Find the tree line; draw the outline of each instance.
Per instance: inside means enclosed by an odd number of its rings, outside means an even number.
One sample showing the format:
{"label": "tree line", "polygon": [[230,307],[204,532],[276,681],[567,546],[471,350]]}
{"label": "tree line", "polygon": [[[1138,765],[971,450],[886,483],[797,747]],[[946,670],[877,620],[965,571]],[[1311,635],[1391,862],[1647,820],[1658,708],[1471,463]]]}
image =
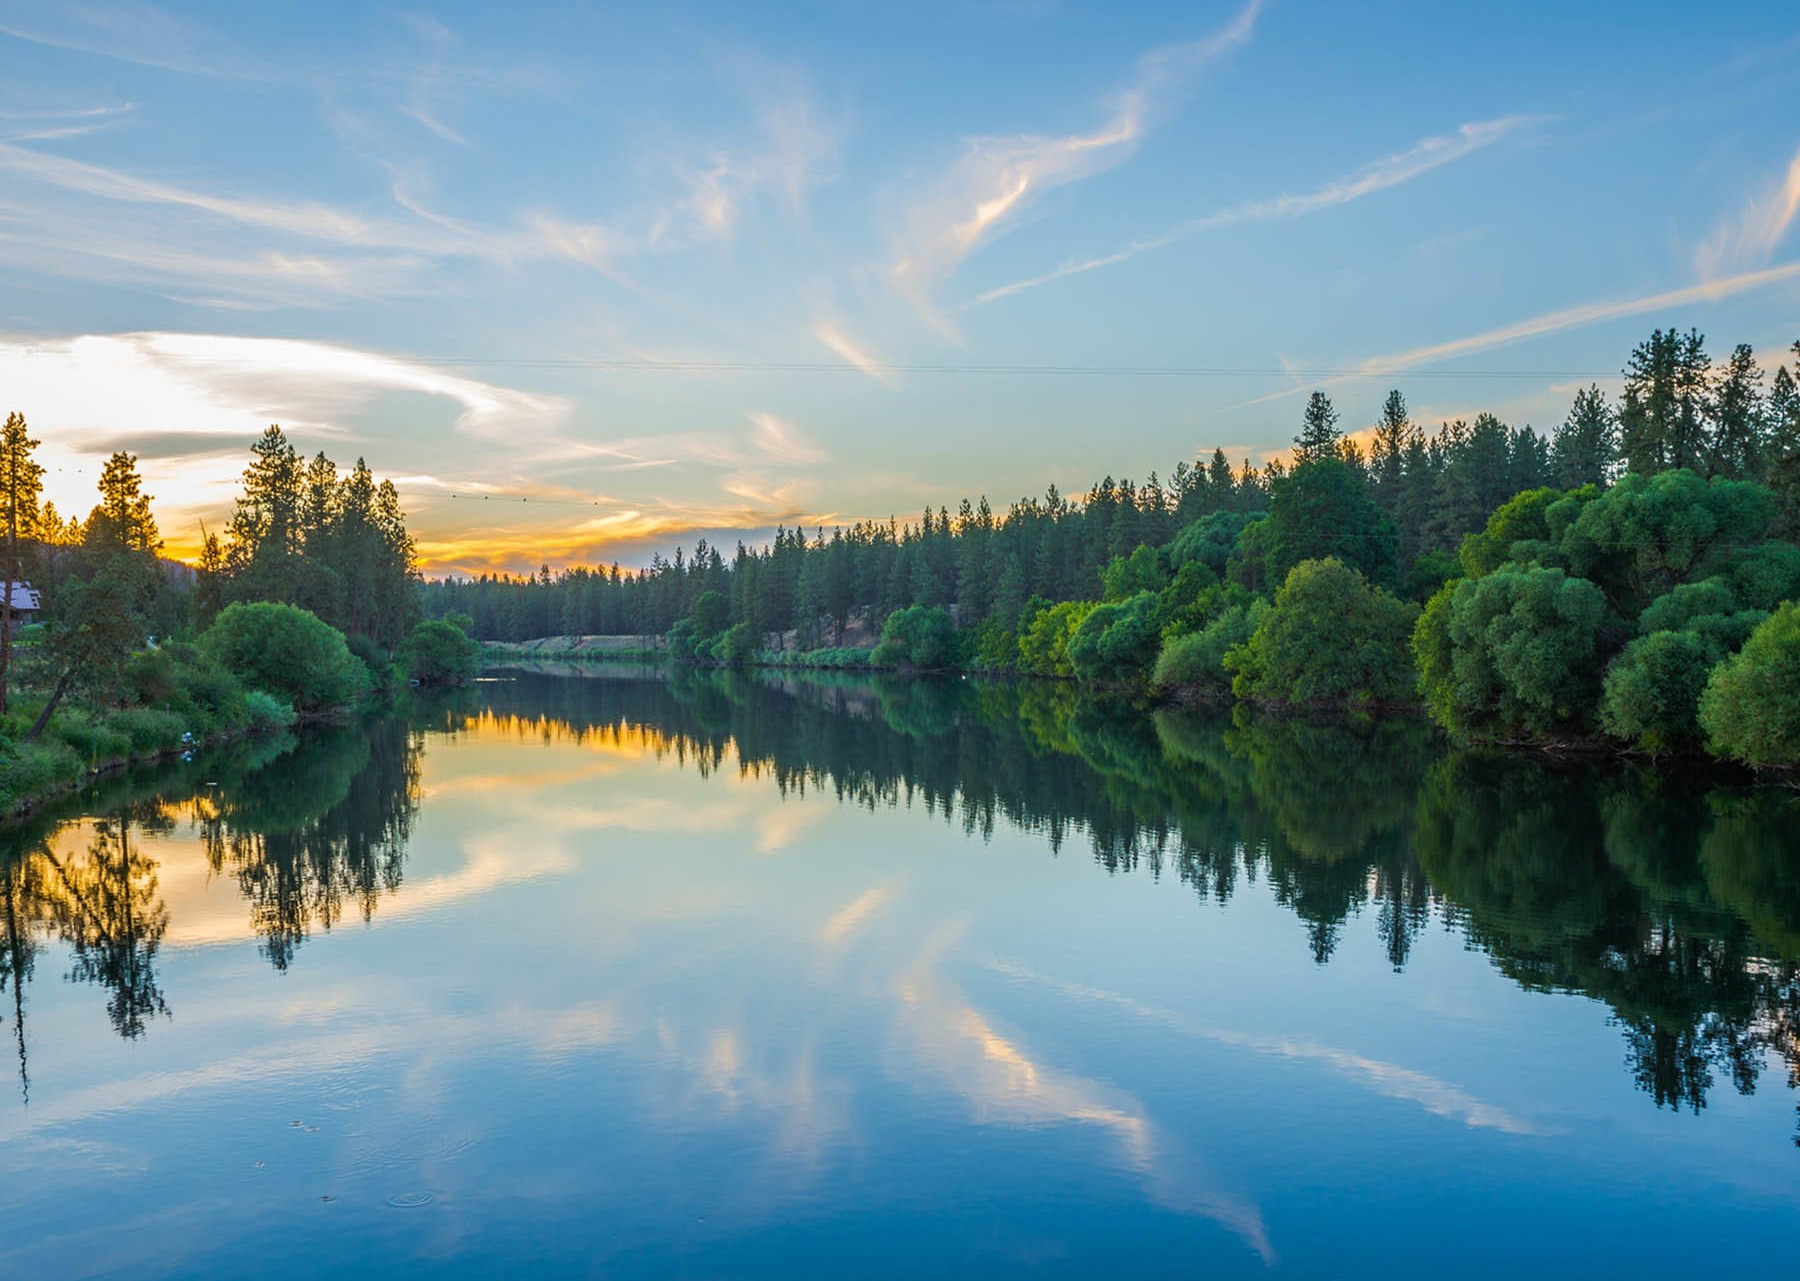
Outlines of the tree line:
{"label": "tree line", "polygon": [[1164,479],[1154,472],[1142,483],[1108,477],[1073,499],[1052,488],[997,512],[986,497],[922,511],[909,521],[864,521],[827,531],[780,528],[768,545],[727,550],[703,540],[632,571],[614,565],[446,579],[424,585],[427,615],[466,614],[483,641],[516,641],[556,635],[663,634],[711,590],[725,597],[728,620],[762,636],[791,633],[800,649],[840,643],[855,622],[876,628],[892,611],[912,605],[949,606],[963,629],[994,616],[1010,627],[1033,597],[1056,602],[1094,597],[1104,567],[1141,546],[1161,547],[1205,516],[1266,514],[1275,491],[1310,461],[1338,459],[1381,517],[1332,509],[1318,514],[1345,523],[1335,537],[1376,544],[1371,560],[1384,586],[1422,602],[1454,571],[1457,546],[1510,497],[1531,488],[1606,485],[1622,473],[1685,467],[1704,475],[1760,481],[1778,494],[1786,537],[1800,533],[1800,400],[1793,371],[1783,363],[1766,382],[1749,347],[1738,346],[1723,367],[1713,366],[1699,334],[1658,330],[1632,353],[1616,404],[1596,386],[1578,392],[1564,421],[1548,436],[1485,413],[1429,430],[1411,418],[1402,392],[1389,393],[1378,421],[1366,431],[1347,435],[1327,394],[1315,391],[1305,406],[1291,464],[1233,465],[1219,448],[1198,465],[1183,461]]}
{"label": "tree line", "polygon": [[0,817],[102,768],[193,747],[217,737],[278,728],[390,689],[404,676],[426,685],[465,679],[479,665],[479,647],[451,622],[420,621],[416,556],[394,485],[374,477],[362,459],[345,475],[322,453],[305,464],[279,427],[270,427],[255,444],[232,515],[221,536],[206,530],[197,568],[168,560],[135,455],[119,451],[106,460],[98,481],[98,501],[85,519],[65,518],[41,498],[43,470],[24,416],[14,412],[0,429],[0,531],[5,537],[0,578],[32,582],[40,593],[43,617],[28,628],[15,627],[10,591],[0,609]]}
{"label": "tree line", "polygon": [[1657,330],[1631,353],[1617,405],[1594,385],[1578,392],[1563,424],[1548,438],[1485,414],[1425,433],[1394,390],[1370,431],[1346,436],[1328,395],[1316,390],[1304,406],[1290,464],[1233,470],[1217,449],[1206,467],[1177,466],[1170,484],[1102,481],[1081,500],[1022,500],[997,517],[984,499],[904,525],[866,523],[810,537],[785,529],[763,550],[739,545],[731,561],[706,543],[635,575],[584,570],[427,584],[425,608],[469,615],[477,635],[497,639],[590,631],[662,632],[678,661],[971,669],[1151,686],[1173,696],[1226,696],[1279,704],[1421,704],[1464,736],[1600,741],[1649,752],[1709,750],[1757,765],[1800,764],[1800,546],[1800,395],[1786,363],[1765,381],[1747,345],[1715,367],[1698,333]]}

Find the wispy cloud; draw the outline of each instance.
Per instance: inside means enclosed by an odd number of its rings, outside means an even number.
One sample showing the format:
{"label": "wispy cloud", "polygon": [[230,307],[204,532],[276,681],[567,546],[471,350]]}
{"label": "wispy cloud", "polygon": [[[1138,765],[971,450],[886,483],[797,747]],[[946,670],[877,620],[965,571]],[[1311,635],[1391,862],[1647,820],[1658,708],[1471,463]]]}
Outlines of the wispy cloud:
{"label": "wispy cloud", "polygon": [[698,158],[680,163],[687,195],[678,208],[698,234],[713,240],[733,236],[747,208],[762,191],[775,192],[795,214],[803,210],[806,192],[836,156],[842,128],[826,120],[808,93],[798,86],[777,87],[759,82],[752,91],[753,136],[734,145],[706,147]]}
{"label": "wispy cloud", "polygon": [[814,333],[818,341],[850,365],[885,385],[893,385],[893,373],[889,367],[869,353],[862,345],[848,337],[834,324],[827,322],[816,325]]}
{"label": "wispy cloud", "polygon": [[[255,295],[271,285],[312,295],[363,297],[425,288],[426,268],[452,259],[478,260],[508,266],[539,260],[576,262],[630,288],[617,265],[621,259],[645,249],[644,240],[594,222],[576,222],[543,212],[526,214],[513,227],[486,227],[442,215],[428,208],[403,174],[395,178],[391,193],[399,216],[376,216],[319,202],[221,193],[146,177],[0,140],[0,173],[88,200],[49,206],[22,202],[18,190],[0,211],[0,238],[66,259],[94,259],[147,278],[174,282],[187,297]],[[107,216],[112,203],[166,212],[169,220],[159,224]],[[221,240],[221,227],[247,234],[248,240]]]}
{"label": "wispy cloud", "polygon": [[1461,338],[1366,359],[1342,375],[1285,389],[1228,407],[1237,409],[1306,393],[1318,387],[1332,386],[1364,378],[1380,377],[1453,358],[1475,354],[1545,335],[1600,323],[1693,304],[1709,303],[1800,278],[1800,259],[1762,269],[1638,297],[1586,303],[1545,313]]}
{"label": "wispy cloud", "polygon": [[1090,132],[1057,136],[1025,134],[971,138],[959,163],[907,212],[888,275],[895,289],[941,330],[950,328],[933,301],[933,292],[974,250],[1006,226],[1044,193],[1103,171],[1129,156],[1165,96],[1194,70],[1249,42],[1264,0],[1252,0],[1223,29],[1205,38],[1157,50],[1140,60],[1133,80],[1116,94],[1104,121]]}
{"label": "wispy cloud", "polygon": [[826,460],[828,456],[825,451],[806,439],[796,426],[771,413],[757,410],[748,416],[754,428],[753,439],[756,448],[773,461],[793,465],[815,464]]}
{"label": "wispy cloud", "polygon": [[980,306],[1061,279],[1121,263],[1150,251],[1164,248],[1192,236],[1236,224],[1298,218],[1392,188],[1486,148],[1521,127],[1544,118],[1526,115],[1513,115],[1497,119],[1466,123],[1451,133],[1425,138],[1407,150],[1381,158],[1314,191],[1251,202],[1179,224],[1158,235],[1133,242],[1116,251],[1094,258],[1069,262],[1040,275],[1020,280],[981,293],[967,306]]}
{"label": "wispy cloud", "polygon": [[1696,269],[1702,280],[1711,280],[1728,271],[1736,271],[1762,265],[1768,261],[1800,214],[1800,150],[1797,150],[1783,175],[1763,193],[1747,202],[1742,209],[1723,220],[1696,252]]}
{"label": "wispy cloud", "polygon": [[25,147],[0,142],[0,169],[75,193],[121,202],[173,206],[211,214],[232,222],[307,238],[357,246],[394,245],[401,240],[400,232],[363,217],[311,202],[286,203],[216,195],[144,178]]}
{"label": "wispy cloud", "polygon": [[247,69],[239,53],[198,25],[178,19],[150,5],[130,0],[118,4],[10,4],[0,11],[0,34],[45,47],[88,54],[169,71],[210,76],[238,76]]}

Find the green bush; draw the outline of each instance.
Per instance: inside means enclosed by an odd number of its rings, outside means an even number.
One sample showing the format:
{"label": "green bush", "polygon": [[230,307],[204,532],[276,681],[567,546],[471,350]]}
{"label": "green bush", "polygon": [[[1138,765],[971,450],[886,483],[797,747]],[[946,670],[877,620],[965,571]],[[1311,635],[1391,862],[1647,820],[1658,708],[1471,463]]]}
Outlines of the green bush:
{"label": "green bush", "polygon": [[1360,572],[1331,557],[1296,564],[1246,641],[1227,652],[1224,665],[1234,674],[1233,692],[1241,697],[1288,704],[1361,704],[1404,701],[1412,695],[1415,679],[1408,645],[1419,609],[1370,584]]}
{"label": "green bush", "polygon": [[50,723],[49,731],[69,747],[86,767],[124,760],[131,754],[131,741],[125,733],[84,711],[71,711],[58,714]]}
{"label": "green bush", "polygon": [[1267,605],[1258,601],[1250,605],[1232,605],[1199,631],[1165,640],[1153,670],[1152,685],[1159,690],[1193,689],[1219,693],[1230,691],[1231,675],[1224,665],[1225,654],[1234,647],[1248,641]]}
{"label": "green bush", "polygon": [[367,670],[349,651],[344,636],[309,611],[279,603],[232,604],[222,611],[200,641],[201,650],[241,680],[247,687],[276,695],[303,713],[347,705],[370,686]]}
{"label": "green bush", "polygon": [[1457,557],[1463,576],[1474,577],[1493,572],[1506,563],[1539,563],[1556,553],[1548,518],[1548,510],[1565,497],[1560,490],[1541,488],[1521,492],[1495,510],[1489,517],[1482,531],[1464,536]]}
{"label": "green bush", "polygon": [[1067,659],[1075,675],[1085,681],[1131,681],[1145,678],[1156,659],[1161,629],[1161,601],[1155,593],[1146,590],[1120,602],[1103,604],[1087,613],[1067,641]]}
{"label": "green bush", "polygon": [[86,769],[86,761],[67,743],[53,739],[22,745],[0,743],[0,816],[10,815],[23,804],[80,779]]}
{"label": "green bush", "polygon": [[734,667],[744,666],[754,658],[759,646],[760,638],[752,625],[746,622],[740,622],[727,629],[719,638],[715,646],[715,656],[717,660]]}
{"label": "green bush", "polygon": [[360,634],[348,634],[346,638],[347,647],[368,672],[372,688],[380,689],[392,686],[395,678],[395,664],[393,658],[381,644],[368,636]]}
{"label": "green bush", "polygon": [[1731,557],[1727,572],[1743,607],[1771,612],[1781,603],[1800,597],[1800,547],[1788,542],[1768,541],[1749,547],[1736,550]]}
{"label": "green bush", "polygon": [[694,661],[698,656],[698,643],[702,638],[697,636],[691,619],[683,618],[671,625],[666,635],[667,646],[670,656],[678,661]]}
{"label": "green bush", "polygon": [[1170,582],[1169,568],[1161,552],[1146,545],[1140,545],[1128,556],[1114,557],[1101,571],[1102,598],[1107,602],[1120,602],[1142,592],[1161,592]]}
{"label": "green bush", "polygon": [[1427,604],[1413,632],[1413,646],[1420,690],[1433,717],[1448,728],[1466,733],[1539,733],[1561,728],[1584,730],[1590,726],[1600,693],[1601,631],[1607,616],[1606,601],[1597,585],[1554,568],[1508,566],[1492,574],[1447,585]]}
{"label": "green bush", "polygon": [[1678,469],[1652,475],[1630,474],[1583,506],[1558,541],[1562,560],[1572,572],[1599,585],[1613,609],[1626,618],[1635,617],[1647,604],[1680,584],[1699,581],[1725,569],[1738,556],[1744,544],[1762,538],[1775,513],[1775,497],[1761,485],[1716,477],[1706,481],[1689,471]]}
{"label": "green bush", "polygon": [[1654,632],[1685,630],[1697,618],[1705,616],[1730,615],[1739,609],[1739,596],[1727,577],[1717,575],[1697,582],[1679,585],[1652,601],[1639,616],[1638,627],[1641,634],[1647,635]]}
{"label": "green bush", "polygon": [[1774,613],[1751,634],[1741,651],[1716,667],[1700,699],[1699,721],[1713,753],[1753,765],[1800,766],[1800,602],[1788,602]]}
{"label": "green bush", "polygon": [[245,695],[244,703],[249,726],[260,733],[291,727],[297,718],[294,708],[272,695],[260,690],[254,690]]}
{"label": "green bush", "polygon": [[948,611],[938,606],[913,605],[890,613],[884,624],[880,643],[874,650],[871,661],[877,666],[888,667],[908,666],[923,669],[935,669],[947,666],[954,656],[955,626]]}
{"label": "green bush", "polygon": [[834,669],[859,669],[871,666],[872,650],[852,647],[822,647],[809,650],[759,651],[756,662],[766,666]]}
{"label": "green bush", "polygon": [[1600,709],[1600,724],[1606,733],[1649,752],[1677,750],[1698,742],[1700,734],[1697,716],[1700,696],[1723,651],[1716,643],[1693,631],[1658,630],[1631,642],[1606,672]]}
{"label": "green bush", "polygon": [[1198,519],[1179,532],[1166,548],[1168,563],[1177,570],[1191,562],[1203,563],[1217,576],[1223,576],[1230,561],[1238,550],[1240,534],[1247,526],[1264,514],[1221,510]]}
{"label": "green bush", "polygon": [[480,672],[483,658],[482,647],[454,624],[441,620],[425,620],[415,626],[400,646],[398,656],[410,680],[426,687],[443,687],[463,684]]}
{"label": "green bush", "polygon": [[985,672],[1009,672],[1018,669],[1019,655],[1017,633],[997,616],[989,616],[974,628],[972,667]]}
{"label": "green bush", "polygon": [[1026,616],[1022,623],[1018,644],[1021,670],[1035,675],[1067,677],[1075,673],[1068,656],[1069,640],[1088,614],[1099,607],[1096,602],[1068,601],[1048,606]]}
{"label": "green bush", "polygon": [[130,754],[136,756],[171,750],[181,744],[183,734],[189,732],[187,718],[174,711],[147,707],[116,709],[105,716],[107,727],[123,736],[129,744]]}

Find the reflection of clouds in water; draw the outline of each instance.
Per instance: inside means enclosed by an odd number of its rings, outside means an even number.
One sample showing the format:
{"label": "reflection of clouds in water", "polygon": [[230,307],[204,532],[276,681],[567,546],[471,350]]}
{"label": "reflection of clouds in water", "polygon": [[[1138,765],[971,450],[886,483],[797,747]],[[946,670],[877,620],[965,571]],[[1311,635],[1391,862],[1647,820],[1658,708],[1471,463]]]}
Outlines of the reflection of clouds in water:
{"label": "reflection of clouds in water", "polygon": [[870,888],[859,895],[828,918],[819,931],[819,942],[828,948],[840,945],[867,920],[881,909],[895,894],[895,886],[891,881]]}
{"label": "reflection of clouds in water", "polygon": [[[479,1177],[477,1165],[434,1153],[431,1138],[484,1058],[512,1046],[521,1057],[628,1086],[624,1123],[672,1135],[738,1136],[729,1176],[684,1183],[675,1167],[644,1170],[644,1192],[700,1200],[720,1222],[776,1216],[840,1174],[859,1146],[858,1119],[884,1107],[878,1081],[828,1050],[854,1019],[888,1026],[909,1060],[893,1076],[964,1100],[980,1123],[1029,1129],[1065,1124],[1096,1128],[1116,1150],[1108,1164],[1136,1178],[1151,1203],[1220,1222],[1267,1260],[1272,1254],[1257,1207],[1215,1187],[1199,1161],[1156,1127],[1130,1094],[1034,1060],[1027,1043],[976,1009],[941,969],[960,933],[948,930],[914,951],[896,914],[904,883],[893,878],[859,889],[817,881],[796,901],[751,860],[723,882],[667,875],[644,882],[612,879],[586,954],[633,958],[596,976],[603,998],[560,1008],[445,1013],[440,994],[391,982],[377,1003],[356,987],[326,988],[287,1003],[215,1002],[194,1022],[231,1048],[259,1042],[254,1050],[189,1071],[146,1074],[74,1090],[27,1117],[21,1133],[209,1090],[224,1097],[290,1092],[296,1082],[374,1080],[397,1068],[402,1095],[372,1087],[385,1106],[365,1110],[357,1134],[337,1134],[338,1160],[353,1170],[432,1171],[434,1187],[448,1189]],[[763,781],[722,767],[703,786],[658,794],[669,773],[650,738],[625,736],[594,760],[587,741],[552,733],[534,769],[509,769],[489,736],[535,738],[524,725],[489,725],[433,745],[428,795],[452,840],[434,845],[458,864],[385,892],[376,924],[427,916],[518,883],[569,876],[612,849],[598,834],[730,836],[764,851],[781,848],[833,811],[783,799]],[[204,849],[179,826],[158,849],[196,887],[192,913],[183,897],[171,944],[247,941],[253,934],[233,890],[206,874]],[[810,983],[781,985],[787,1018],[751,1017],[749,977],[735,975],[708,948],[747,931],[732,947],[769,935],[813,949]],[[727,930],[702,947],[669,947],[655,924],[711,918]],[[497,1120],[455,1112],[473,1142],[510,1142]],[[217,913],[219,891],[230,894],[230,917]],[[710,978],[696,989],[690,981],[698,964]]]}
{"label": "reflection of clouds in water", "polygon": [[1554,1133],[1499,1106],[1483,1102],[1454,1085],[1421,1072],[1299,1038],[1251,1035],[1237,1031],[1203,1026],[1174,1011],[1151,1006],[1124,995],[1084,985],[1063,982],[1009,962],[993,960],[988,967],[1009,977],[1036,984],[1077,1000],[1109,1004],[1171,1030],[1218,1043],[1284,1059],[1317,1061],[1383,1096],[1416,1103],[1431,1114],[1459,1121],[1472,1128],[1489,1128],[1520,1135],[1543,1135]]}
{"label": "reflection of clouds in water", "polygon": [[[472,836],[462,843],[467,859],[461,867],[444,875],[409,879],[384,893],[379,919],[389,922],[428,913],[457,902],[478,897],[506,885],[566,873],[574,867],[574,860],[559,842],[541,836],[525,845],[512,832]],[[157,847],[161,868],[176,871],[164,900],[170,906],[172,923],[163,940],[165,947],[187,948],[240,942],[256,938],[254,923],[245,916],[242,898],[235,888],[206,877],[211,872],[198,838]]]}
{"label": "reflection of clouds in water", "polygon": [[1141,1176],[1150,1199],[1168,1209],[1212,1219],[1236,1233],[1267,1263],[1274,1255],[1258,1208],[1243,1197],[1216,1189],[1193,1155],[1166,1141],[1135,1100],[1117,1090],[1036,1062],[1016,1041],[1000,1033],[940,971],[942,960],[966,928],[966,920],[947,927],[930,938],[898,980],[899,1033],[913,1056],[965,1097],[979,1123],[1030,1126],[1068,1122],[1097,1125],[1116,1137],[1122,1166]]}
{"label": "reflection of clouds in water", "polygon": [[759,854],[770,855],[782,852],[807,829],[817,824],[824,817],[820,808],[784,802],[760,815],[754,821],[756,837],[754,849]]}

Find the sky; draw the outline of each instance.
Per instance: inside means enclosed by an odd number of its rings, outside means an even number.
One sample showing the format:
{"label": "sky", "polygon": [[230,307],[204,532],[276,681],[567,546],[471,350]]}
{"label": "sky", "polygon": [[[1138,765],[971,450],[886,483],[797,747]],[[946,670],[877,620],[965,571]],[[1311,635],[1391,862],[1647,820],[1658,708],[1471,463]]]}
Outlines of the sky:
{"label": "sky", "polygon": [[1786,3],[1734,3],[1729,15],[1677,4],[1109,3],[506,5],[0,3],[0,404],[29,418],[59,511],[84,514],[106,454],[136,452],[172,555],[224,523],[253,438],[279,422],[302,452],[367,463],[399,486],[428,575],[647,560],[652,550],[895,516],[985,493],[992,503],[1173,467],[1222,445],[1234,460],[1275,457],[1291,440],[1307,392],[1324,386],[1354,430],[1396,385],[1425,424],[1486,410],[1549,431],[1589,381],[1615,391],[1628,350],[1656,325],[1698,326],[1717,358],[1747,342],[1770,369],[1800,335],[1800,14]]}

